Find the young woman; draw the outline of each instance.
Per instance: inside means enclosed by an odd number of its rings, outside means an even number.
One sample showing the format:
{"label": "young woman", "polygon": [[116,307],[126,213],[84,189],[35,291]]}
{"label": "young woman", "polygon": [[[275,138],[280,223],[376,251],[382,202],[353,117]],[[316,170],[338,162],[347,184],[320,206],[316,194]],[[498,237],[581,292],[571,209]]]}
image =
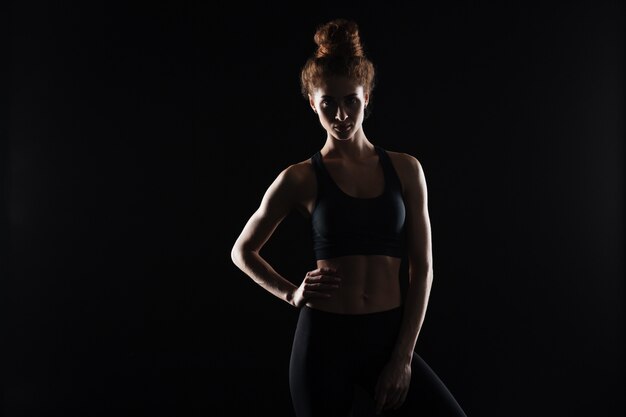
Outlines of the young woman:
{"label": "young woman", "polygon": [[[426,182],[422,166],[416,158],[405,153],[388,151],[369,141],[362,126],[374,84],[374,66],[364,53],[356,23],[343,19],[337,19],[320,26],[314,36],[318,48],[314,56],[308,59],[301,72],[302,92],[327,134],[323,147],[310,158],[289,166],[281,172],[267,190],[258,209],[247,222],[232,249],[233,262],[264,289],[300,310],[290,360],[290,389],[296,416],[348,416],[353,408],[354,388],[358,385],[371,395],[376,413],[387,415],[442,416],[466,416],[460,406],[439,378],[414,350],[425,315],[433,278],[433,266]],[[298,287],[278,273],[258,253],[282,220],[295,208],[311,219],[313,244],[317,268],[308,272]],[[401,259],[406,254],[409,264],[409,282],[405,297],[401,296],[399,276]]]}

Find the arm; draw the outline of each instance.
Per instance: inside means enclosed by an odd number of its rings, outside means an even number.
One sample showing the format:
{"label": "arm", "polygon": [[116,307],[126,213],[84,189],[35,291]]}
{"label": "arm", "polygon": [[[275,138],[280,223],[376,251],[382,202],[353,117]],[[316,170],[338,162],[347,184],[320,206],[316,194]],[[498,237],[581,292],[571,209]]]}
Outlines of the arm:
{"label": "arm", "polygon": [[276,272],[259,254],[260,250],[286,215],[301,201],[306,200],[305,194],[307,189],[306,170],[310,173],[310,169],[303,166],[292,165],[280,173],[265,193],[260,206],[247,222],[231,251],[231,258],[237,266],[257,283],[269,292],[293,306],[299,308],[306,304],[309,299],[316,298],[329,298],[338,287],[342,279],[334,268],[319,268],[307,272],[300,285],[296,286]]}
{"label": "arm", "polygon": [[295,206],[297,201],[298,183],[298,177],[293,166],[282,171],[266,191],[259,207],[247,222],[231,250],[231,258],[235,265],[262,287],[275,296],[293,305],[293,296],[298,287],[278,273],[260,256],[259,252],[280,223]]}
{"label": "arm", "polygon": [[431,239],[431,232],[427,204],[427,191],[425,177],[421,165],[417,159],[405,154],[400,172],[402,179],[406,210],[407,244],[409,267],[409,283],[404,304],[404,313],[398,336],[389,361],[379,377],[375,390],[375,395],[377,412],[387,409],[396,409],[404,402],[409,388],[411,377],[411,364],[417,339],[424,320],[433,279]]}
{"label": "arm", "polygon": [[406,295],[403,320],[398,339],[393,351],[393,359],[410,365],[419,333],[424,321],[433,279],[433,269],[431,231],[427,202],[427,187],[424,173],[421,165],[416,158],[408,156],[409,161],[405,183],[405,199],[407,211],[407,243],[409,267],[409,283]]}

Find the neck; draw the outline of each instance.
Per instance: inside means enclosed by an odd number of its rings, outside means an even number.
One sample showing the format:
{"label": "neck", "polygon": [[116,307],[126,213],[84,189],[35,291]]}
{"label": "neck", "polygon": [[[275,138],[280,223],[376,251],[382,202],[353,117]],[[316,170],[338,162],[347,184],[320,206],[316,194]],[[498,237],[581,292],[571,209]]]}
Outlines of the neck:
{"label": "neck", "polygon": [[361,159],[370,155],[374,152],[374,146],[366,137],[362,129],[359,129],[352,137],[340,140],[330,136],[328,136],[324,145],[321,150],[321,154],[332,158],[353,159]]}

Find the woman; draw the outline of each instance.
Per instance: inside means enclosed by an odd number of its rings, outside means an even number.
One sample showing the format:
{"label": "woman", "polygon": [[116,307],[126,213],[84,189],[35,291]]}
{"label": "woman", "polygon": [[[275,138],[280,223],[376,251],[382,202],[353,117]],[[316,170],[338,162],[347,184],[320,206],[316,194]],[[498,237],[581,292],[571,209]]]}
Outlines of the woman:
{"label": "woman", "polygon": [[[267,291],[300,309],[290,360],[290,389],[296,416],[348,416],[353,408],[354,388],[359,385],[371,396],[377,415],[466,416],[442,381],[413,350],[424,319],[433,278],[431,239],[425,176],[420,162],[409,154],[388,151],[368,141],[362,126],[374,84],[374,66],[364,55],[356,23],[337,18],[319,27],[314,38],[318,46],[316,54],[307,61],[301,72],[302,92],[327,134],[324,146],[313,157],[285,168],[267,190],[258,209],[248,221],[232,249],[232,262]],[[280,275],[258,253],[279,224],[294,208],[311,219],[317,269],[307,272],[299,287]],[[402,298],[399,279],[400,263],[405,254],[409,263],[409,282],[406,295]]]}

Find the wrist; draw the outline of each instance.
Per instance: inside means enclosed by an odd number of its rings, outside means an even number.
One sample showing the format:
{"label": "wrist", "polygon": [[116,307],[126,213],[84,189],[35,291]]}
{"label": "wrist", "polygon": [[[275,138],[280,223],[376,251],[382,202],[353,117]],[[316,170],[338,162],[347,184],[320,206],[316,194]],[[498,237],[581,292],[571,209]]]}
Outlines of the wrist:
{"label": "wrist", "polygon": [[413,357],[413,351],[407,352],[403,352],[395,350],[394,349],[391,356],[391,360],[397,363],[407,364],[410,365],[412,361]]}
{"label": "wrist", "polygon": [[285,301],[291,305],[292,306],[296,307],[294,299],[295,299],[295,295],[296,289],[291,289],[293,290],[288,290],[285,296]]}

